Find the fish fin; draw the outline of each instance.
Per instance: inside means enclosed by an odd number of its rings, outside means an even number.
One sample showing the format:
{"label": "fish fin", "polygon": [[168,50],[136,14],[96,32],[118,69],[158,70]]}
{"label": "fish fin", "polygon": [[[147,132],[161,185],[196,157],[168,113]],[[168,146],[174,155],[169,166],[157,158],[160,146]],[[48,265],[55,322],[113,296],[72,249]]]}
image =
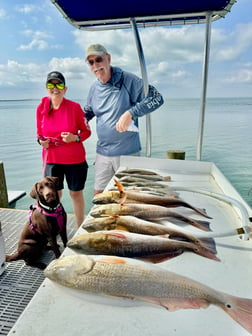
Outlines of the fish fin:
{"label": "fish fin", "polygon": [[121,205],[124,205],[126,201],[127,197],[127,194],[126,193],[122,193],[122,200],[121,198],[120,202],[117,202]]}
{"label": "fish fin", "polygon": [[114,179],[115,184],[117,187],[119,192],[122,193],[123,193],[124,189],[123,190],[123,185],[118,181],[120,180]]}
{"label": "fish fin", "polygon": [[128,227],[126,227],[122,225],[118,225],[113,229],[116,230],[130,232],[127,228]]}
{"label": "fish fin", "polygon": [[125,239],[127,237],[121,232],[116,232],[118,231],[114,232],[109,231],[107,234],[107,235],[116,237]]}
{"label": "fish fin", "polygon": [[166,238],[170,239],[170,234],[163,234],[161,235],[157,235],[157,237],[164,238]]}
{"label": "fish fin", "polygon": [[160,263],[171,259],[176,257],[182,254],[183,252],[183,250],[178,250],[178,251],[160,255],[145,256],[137,257],[135,258],[143,261],[147,261],[156,264],[156,263]]}
{"label": "fish fin", "polygon": [[227,295],[227,301],[223,307],[222,308],[230,317],[238,323],[244,328],[251,333],[252,333],[252,299],[248,299]]}
{"label": "fish fin", "polygon": [[104,263],[109,264],[126,264],[127,262],[127,261],[121,258],[112,256],[104,256],[100,259],[96,260],[96,262]]}
{"label": "fish fin", "polygon": [[170,311],[174,311],[180,309],[195,309],[206,308],[210,305],[209,304],[206,300],[199,298],[165,298],[145,297],[144,297],[139,298],[147,302],[159,305]]}

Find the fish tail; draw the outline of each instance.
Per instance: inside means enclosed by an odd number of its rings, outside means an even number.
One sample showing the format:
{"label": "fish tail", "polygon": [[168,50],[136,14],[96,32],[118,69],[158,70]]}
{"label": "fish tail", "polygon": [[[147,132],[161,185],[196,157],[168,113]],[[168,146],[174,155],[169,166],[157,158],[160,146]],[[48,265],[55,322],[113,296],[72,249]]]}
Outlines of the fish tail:
{"label": "fish tail", "polygon": [[217,253],[216,246],[215,242],[213,238],[200,238],[202,239],[197,239],[197,240],[199,244],[200,245],[210,251],[215,254]]}
{"label": "fish tail", "polygon": [[192,211],[193,210],[197,213],[203,216],[204,217],[209,218],[207,219],[212,219],[212,217],[210,217],[207,213],[205,209],[198,208],[194,207],[192,207]]}
{"label": "fish tail", "polygon": [[211,231],[210,227],[210,223],[207,221],[198,220],[194,220],[190,223],[194,226],[204,231]]}
{"label": "fish tail", "polygon": [[243,298],[227,295],[227,301],[223,307],[222,307],[227,314],[249,332],[252,333],[252,299],[249,299]]}
{"label": "fish tail", "polygon": [[198,245],[194,250],[195,253],[202,256],[216,261],[220,261],[220,260],[216,255],[216,253],[214,253],[208,249],[200,245]]}

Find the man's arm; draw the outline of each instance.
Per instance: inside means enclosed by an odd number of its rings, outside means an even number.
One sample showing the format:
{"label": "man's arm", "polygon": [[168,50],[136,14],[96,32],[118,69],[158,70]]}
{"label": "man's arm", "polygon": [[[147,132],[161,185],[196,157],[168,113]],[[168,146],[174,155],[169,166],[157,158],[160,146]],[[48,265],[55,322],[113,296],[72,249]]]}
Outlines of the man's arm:
{"label": "man's arm", "polygon": [[122,114],[117,123],[116,126],[117,131],[122,132],[127,131],[128,128],[132,121],[132,120],[145,115],[152,112],[161,106],[164,102],[162,95],[156,90],[154,86],[149,85],[149,91],[147,96],[141,101],[137,103],[133,106],[127,111]]}

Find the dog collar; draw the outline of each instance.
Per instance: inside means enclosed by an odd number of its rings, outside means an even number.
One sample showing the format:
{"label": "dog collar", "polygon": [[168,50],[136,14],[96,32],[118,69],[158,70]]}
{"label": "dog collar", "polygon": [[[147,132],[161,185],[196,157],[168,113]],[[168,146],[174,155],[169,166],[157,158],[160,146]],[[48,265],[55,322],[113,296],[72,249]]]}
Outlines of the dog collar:
{"label": "dog collar", "polygon": [[50,207],[45,205],[41,202],[39,201],[38,203],[40,207],[48,211],[52,211],[53,212],[57,210],[57,208],[61,207],[61,206],[60,202],[56,207]]}

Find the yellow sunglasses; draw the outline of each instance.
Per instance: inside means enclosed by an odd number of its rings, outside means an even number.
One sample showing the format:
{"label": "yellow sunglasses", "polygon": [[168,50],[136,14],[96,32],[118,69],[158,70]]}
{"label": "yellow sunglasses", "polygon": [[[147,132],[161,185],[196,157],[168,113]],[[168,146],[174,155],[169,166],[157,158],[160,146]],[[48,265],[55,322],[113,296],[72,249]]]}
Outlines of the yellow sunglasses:
{"label": "yellow sunglasses", "polygon": [[52,89],[56,87],[57,89],[62,90],[66,87],[65,86],[63,83],[53,83],[49,82],[46,84],[46,88],[48,89]]}

